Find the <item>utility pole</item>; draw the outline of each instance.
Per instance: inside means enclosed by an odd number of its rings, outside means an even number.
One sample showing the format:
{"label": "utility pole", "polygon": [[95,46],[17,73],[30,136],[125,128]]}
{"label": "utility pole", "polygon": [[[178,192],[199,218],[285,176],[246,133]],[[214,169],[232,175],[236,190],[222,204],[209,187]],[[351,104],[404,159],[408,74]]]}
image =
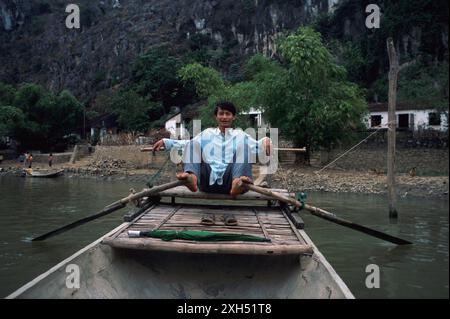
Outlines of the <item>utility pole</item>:
{"label": "utility pole", "polygon": [[395,49],[393,40],[391,37],[387,39],[387,47],[390,65],[389,74],[389,83],[388,106],[388,139],[387,162],[387,176],[388,196],[389,218],[398,218],[398,213],[396,207],[397,198],[396,200],[395,175],[395,163],[396,141],[396,116],[395,112],[396,108],[397,83],[399,70],[399,64],[397,55]]}
{"label": "utility pole", "polygon": [[83,114],[83,132],[82,136],[83,140],[86,140],[86,103],[84,103]]}

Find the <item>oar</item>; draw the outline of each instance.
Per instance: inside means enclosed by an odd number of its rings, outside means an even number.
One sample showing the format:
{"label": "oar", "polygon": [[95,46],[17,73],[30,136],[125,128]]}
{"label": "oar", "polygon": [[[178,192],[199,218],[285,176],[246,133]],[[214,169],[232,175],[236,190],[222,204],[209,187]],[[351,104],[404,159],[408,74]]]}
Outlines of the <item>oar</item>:
{"label": "oar", "polygon": [[149,189],[145,189],[140,192],[132,194],[113,203],[107,206],[101,211],[97,213],[87,217],[81,219],[44,234],[32,239],[32,241],[41,241],[59,234],[84,224],[88,222],[111,213],[124,207],[130,202],[140,198],[156,194],[165,190],[169,189],[186,184],[186,180],[176,180],[178,181],[171,182],[158,186]]}
{"label": "oar", "polygon": [[[335,223],[361,232],[372,236],[381,239],[385,240],[398,245],[405,245],[412,244],[412,242],[375,230],[365,226],[357,224],[347,220],[338,217],[334,214],[319,208],[306,204],[305,203],[304,208],[310,212],[311,214]],[[241,187],[247,188],[251,190],[274,198],[286,203],[291,204],[297,207],[302,207],[302,203],[294,199],[272,191],[268,189],[262,188],[248,183],[240,182],[239,185]]]}
{"label": "oar", "polygon": [[[301,152],[306,152],[306,148],[304,147],[302,148],[274,148],[274,150],[281,151]],[[139,150],[142,152],[153,152],[154,150],[154,148],[152,147],[144,147]],[[158,150],[165,150],[165,148],[163,147]]]}

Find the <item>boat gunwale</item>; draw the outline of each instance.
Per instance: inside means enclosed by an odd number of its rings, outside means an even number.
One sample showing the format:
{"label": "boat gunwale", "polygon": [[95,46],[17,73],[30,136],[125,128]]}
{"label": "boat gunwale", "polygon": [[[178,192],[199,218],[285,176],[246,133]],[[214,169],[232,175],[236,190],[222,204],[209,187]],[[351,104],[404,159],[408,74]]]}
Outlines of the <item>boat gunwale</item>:
{"label": "boat gunwale", "polygon": [[317,247],[312,240],[307,234],[304,229],[299,229],[298,231],[305,240],[307,244],[312,246],[314,251],[313,258],[319,259],[319,261],[325,268],[341,290],[344,295],[346,299],[355,299],[355,297],[351,291],[336,271]]}
{"label": "boat gunwale", "polygon": [[157,239],[144,238],[146,239],[136,238],[129,239],[127,238],[118,238],[114,239],[106,238],[101,242],[114,248],[131,249],[153,251],[164,251],[178,253],[218,254],[253,255],[289,255],[314,254],[312,245],[305,245],[301,244],[297,245],[270,244],[264,243],[251,243],[239,241],[224,244],[215,242],[208,242],[196,243],[180,240],[174,240],[167,242]]}
{"label": "boat gunwale", "polygon": [[4,298],[7,299],[14,299],[18,297],[25,292],[53,273],[61,269],[62,267],[81,255],[98,245],[99,245],[104,238],[109,236],[115,233],[129,224],[128,222],[124,222],[117,227],[110,231],[93,242],[84,247],[73,254],[67,258],[63,260],[43,273],[33,279],[19,288],[9,295]]}

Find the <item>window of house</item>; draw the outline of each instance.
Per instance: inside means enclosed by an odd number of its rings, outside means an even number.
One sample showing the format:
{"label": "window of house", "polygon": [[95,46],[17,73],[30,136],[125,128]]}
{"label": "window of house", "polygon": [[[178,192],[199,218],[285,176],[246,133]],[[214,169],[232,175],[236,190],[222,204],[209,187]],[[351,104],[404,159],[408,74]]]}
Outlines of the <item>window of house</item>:
{"label": "window of house", "polygon": [[182,137],[181,127],[181,123],[176,123],[176,128],[175,132],[177,135],[177,139],[179,139],[179,141]]}
{"label": "window of house", "polygon": [[406,129],[409,128],[409,114],[399,114],[398,117],[398,128]]}
{"label": "window of house", "polygon": [[439,126],[441,125],[441,121],[440,114],[438,113],[432,112],[434,113],[429,113],[429,125],[432,126]]}
{"label": "window of house", "polygon": [[257,125],[257,114],[250,114],[249,118],[250,124],[252,127],[256,127]]}
{"label": "window of house", "polygon": [[382,117],[381,115],[372,115],[370,118],[371,127],[375,127],[381,125]]}

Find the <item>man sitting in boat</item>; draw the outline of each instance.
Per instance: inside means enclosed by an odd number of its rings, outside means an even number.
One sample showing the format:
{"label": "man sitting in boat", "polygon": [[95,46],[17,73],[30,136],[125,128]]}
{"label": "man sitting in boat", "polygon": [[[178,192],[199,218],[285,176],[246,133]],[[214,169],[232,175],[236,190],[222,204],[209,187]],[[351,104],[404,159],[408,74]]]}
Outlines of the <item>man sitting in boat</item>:
{"label": "man sitting in boat", "polygon": [[270,138],[265,137],[257,141],[244,131],[231,128],[236,117],[236,107],[230,102],[218,102],[213,112],[219,127],[206,129],[191,140],[162,139],[154,144],[153,150],[160,150],[163,146],[167,150],[175,148],[184,150],[183,154],[184,172],[176,174],[179,180],[188,180],[187,188],[194,192],[199,189],[204,192],[229,194],[234,197],[246,191],[238,186],[240,180],[252,183],[252,162],[249,155],[265,151],[266,155],[270,155],[271,147],[271,142]]}

